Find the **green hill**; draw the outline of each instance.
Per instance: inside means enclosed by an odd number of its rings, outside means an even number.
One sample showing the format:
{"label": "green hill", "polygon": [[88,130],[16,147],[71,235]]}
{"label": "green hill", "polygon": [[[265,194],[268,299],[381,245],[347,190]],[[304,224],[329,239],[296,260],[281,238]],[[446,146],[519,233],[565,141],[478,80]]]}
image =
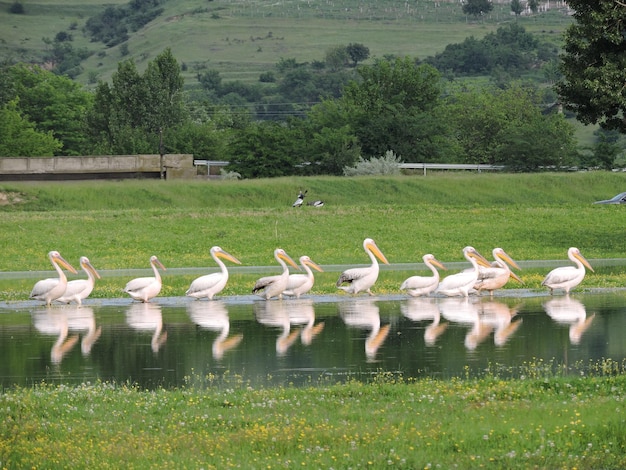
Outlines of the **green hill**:
{"label": "green hill", "polygon": [[[82,63],[83,71],[76,79],[86,84],[97,79],[109,80],[121,60],[133,57],[140,68],[169,46],[178,60],[185,65],[185,78],[188,86],[193,86],[197,72],[208,68],[218,70],[224,80],[258,81],[259,75],[271,68],[282,58],[294,58],[299,62],[322,60],[327,49],[333,46],[360,42],[368,47],[372,58],[392,55],[424,58],[442,51],[447,44],[459,42],[469,36],[480,38],[507,22],[516,21],[511,14],[509,2],[497,3],[490,14],[478,21],[466,18],[457,2],[438,2],[418,0],[409,4],[399,0],[370,1],[316,2],[259,0],[255,2],[236,1],[166,0],[158,6],[164,10],[161,15],[136,32],[130,31],[128,42],[112,47],[90,41],[83,31],[86,20],[110,6],[123,5],[128,2],[116,0],[104,4],[90,0],[38,0],[22,3],[24,14],[9,13],[14,2],[0,2],[0,57],[23,61],[39,61],[50,47],[42,38],[53,40],[60,31],[71,34],[73,48],[86,48],[93,54]],[[560,34],[570,21],[565,11],[556,8],[544,13],[517,19],[527,30],[559,43]]]}

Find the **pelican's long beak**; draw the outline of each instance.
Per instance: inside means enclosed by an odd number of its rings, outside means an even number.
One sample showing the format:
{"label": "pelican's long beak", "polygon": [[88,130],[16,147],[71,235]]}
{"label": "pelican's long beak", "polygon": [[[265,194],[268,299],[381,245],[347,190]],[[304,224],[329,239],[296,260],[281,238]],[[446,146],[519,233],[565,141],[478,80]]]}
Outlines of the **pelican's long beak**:
{"label": "pelican's long beak", "polygon": [[440,262],[436,259],[431,259],[430,263],[431,262],[434,265],[440,268],[440,269],[447,270],[447,268]]}
{"label": "pelican's long beak", "polygon": [[514,278],[514,279],[522,284],[524,284],[523,280],[515,273],[512,271],[510,271],[510,277]]}
{"label": "pelican's long beak", "polygon": [[155,264],[160,268],[163,270],[166,270],[166,268],[158,258],[156,259],[155,260]]}
{"label": "pelican's long beak", "polygon": [[511,266],[517,269],[521,269],[517,264],[507,253],[503,252],[502,251],[501,256],[510,266]]}
{"label": "pelican's long beak", "polygon": [[82,267],[83,267],[83,269],[90,271],[92,275],[94,275],[97,279],[101,279],[101,276],[91,264],[92,263],[84,263]]}
{"label": "pelican's long beak", "polygon": [[228,260],[237,264],[242,264],[239,260],[230,254],[224,251],[219,251],[216,255],[223,258]]}
{"label": "pelican's long beak", "polygon": [[579,253],[574,254],[574,256],[584,264],[587,268],[593,272],[594,272],[594,270],[586,259]]}
{"label": "pelican's long beak", "polygon": [[311,260],[307,260],[303,262],[312,268],[320,272],[323,272],[323,269],[317,264],[313,261]]}
{"label": "pelican's long beak", "polygon": [[491,265],[487,259],[482,256],[479,252],[475,251],[470,251],[469,256],[473,257],[477,262],[480,265],[484,267],[489,268],[491,267]]}
{"label": "pelican's long beak", "polygon": [[278,256],[285,261],[295,268],[299,270],[301,270],[301,269],[293,260],[288,254],[284,253],[280,253]]}
{"label": "pelican's long beak", "polygon": [[70,264],[61,256],[60,255],[54,258],[57,262],[57,263],[61,265],[71,272],[75,274],[77,274],[77,270]]}
{"label": "pelican's long beak", "polygon": [[372,242],[367,244],[367,248],[382,262],[386,264],[390,264],[386,258],[382,252],[380,250],[375,243]]}

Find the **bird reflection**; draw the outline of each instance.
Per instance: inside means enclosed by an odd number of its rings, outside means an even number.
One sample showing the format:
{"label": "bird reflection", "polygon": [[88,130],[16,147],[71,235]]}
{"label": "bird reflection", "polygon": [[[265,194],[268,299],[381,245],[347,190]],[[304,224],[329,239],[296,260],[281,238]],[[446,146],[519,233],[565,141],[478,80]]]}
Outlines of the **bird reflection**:
{"label": "bird reflection", "polygon": [[379,311],[379,307],[371,299],[357,299],[352,301],[342,302],[339,305],[339,313],[345,324],[351,327],[370,330],[370,333],[366,339],[365,344],[365,352],[368,360],[374,360],[376,353],[387,337],[391,326],[388,324],[381,326]]}
{"label": "bird reflection", "polygon": [[279,328],[282,330],[276,341],[276,351],[278,355],[285,355],[299,335],[299,331],[291,331],[291,324],[288,311],[288,302],[254,302],[254,308],[255,316],[257,321],[262,324],[269,327]]}
{"label": "bird reflection", "polygon": [[409,298],[406,302],[401,304],[401,311],[404,316],[415,322],[433,320],[426,328],[424,334],[424,339],[427,346],[433,346],[441,334],[446,330],[448,323],[440,323],[441,317],[439,309],[435,299],[429,298]]}
{"label": "bird reflection", "polygon": [[578,300],[566,296],[564,297],[554,298],[543,304],[544,311],[556,322],[569,325],[569,336],[571,343],[576,345],[580,343],[582,336],[590,326],[596,314],[587,317],[585,306]]}
{"label": "bird reflection", "polygon": [[323,330],[325,323],[321,322],[315,324],[315,314],[312,299],[297,299],[287,303],[289,319],[291,325],[304,325],[300,331],[301,342],[306,346],[310,345],[315,337]]}
{"label": "bird reflection", "polygon": [[49,307],[37,310],[33,314],[33,322],[36,330],[45,335],[51,335],[58,336],[51,349],[51,360],[53,364],[60,364],[67,353],[72,350],[80,337],[77,335],[68,336],[69,332],[68,316],[65,309],[52,309]]}
{"label": "bird reflection", "polygon": [[82,307],[79,305],[74,306],[74,305],[67,306],[64,310],[67,315],[68,326],[70,331],[84,332],[81,342],[81,350],[83,355],[85,356],[89,355],[93,346],[100,337],[102,330],[100,326],[96,327],[96,322],[94,313],[92,308],[84,305]]}
{"label": "bird reflection", "polygon": [[131,304],[126,312],[126,321],[130,327],[138,331],[152,331],[151,347],[153,352],[157,353],[161,347],[167,340],[167,331],[164,331],[163,326],[161,307],[160,305],[146,302]]}
{"label": "bird reflection", "polygon": [[466,335],[464,344],[467,349],[472,351],[490,335],[494,327],[483,322],[479,314],[479,306],[467,298],[455,299],[457,298],[450,298],[448,299],[442,299],[439,304],[441,315],[446,319],[452,322],[463,324],[472,325],[471,329]]}
{"label": "bird reflection", "polygon": [[483,323],[491,326],[495,329],[494,334],[494,343],[497,347],[505,345],[509,338],[515,333],[522,323],[522,319],[512,321],[517,314],[519,307],[511,308],[504,303],[495,301],[489,301],[480,303],[481,309],[481,318]]}
{"label": "bird reflection", "polygon": [[229,337],[230,323],[227,309],[222,300],[215,300],[211,302],[192,302],[187,305],[187,310],[189,315],[193,322],[202,327],[219,333],[212,345],[212,352],[214,359],[218,360],[223,358],[224,354],[238,345],[244,339],[242,334],[233,335]]}

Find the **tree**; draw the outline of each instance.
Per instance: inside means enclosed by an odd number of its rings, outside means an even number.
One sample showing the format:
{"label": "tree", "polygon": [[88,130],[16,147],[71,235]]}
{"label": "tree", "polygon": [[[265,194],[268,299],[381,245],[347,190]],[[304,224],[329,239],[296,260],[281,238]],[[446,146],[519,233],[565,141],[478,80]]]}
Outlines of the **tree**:
{"label": "tree", "polygon": [[369,48],[362,44],[358,43],[350,43],[346,48],[347,53],[352,61],[354,67],[356,67],[358,63],[368,59],[370,54]]}
{"label": "tree", "polygon": [[522,3],[521,0],[512,0],[511,3],[511,11],[517,16],[518,16],[523,12],[524,8]]}
{"label": "tree", "polygon": [[467,15],[471,15],[477,17],[482,16],[492,11],[493,5],[490,0],[466,0],[463,2],[462,9],[463,13]]}
{"label": "tree", "polygon": [[588,124],[598,124],[605,129],[614,129],[626,134],[626,93],[623,86],[626,81],[626,42],[624,34],[624,22],[626,14],[626,3],[613,0],[603,0],[591,2],[584,0],[570,0],[567,4],[575,10],[574,16],[575,22],[566,29],[564,52],[561,57],[562,61],[561,68],[563,79],[557,83],[556,88],[565,107],[573,111],[581,122]]}
{"label": "tree", "polygon": [[41,132],[36,130],[33,124],[23,117],[18,108],[17,99],[1,107],[0,108],[0,155],[5,156],[25,157],[42,156],[52,156],[61,149],[62,143],[53,137],[52,132]]}
{"label": "tree", "polygon": [[328,67],[333,71],[337,71],[345,67],[348,62],[350,58],[348,51],[346,46],[335,46],[330,48],[326,51],[325,58],[325,62]]}

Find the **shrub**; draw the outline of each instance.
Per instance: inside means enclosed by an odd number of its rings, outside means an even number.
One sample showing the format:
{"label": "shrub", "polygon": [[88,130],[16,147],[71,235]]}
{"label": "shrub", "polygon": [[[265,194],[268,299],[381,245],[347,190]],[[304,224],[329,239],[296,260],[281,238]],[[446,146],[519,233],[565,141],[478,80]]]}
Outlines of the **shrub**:
{"label": "shrub", "polygon": [[354,167],[344,167],[344,175],[347,176],[382,175],[396,175],[400,174],[400,170],[399,165],[401,161],[400,157],[396,156],[392,150],[388,150],[383,157],[373,158],[366,160],[360,157]]}

